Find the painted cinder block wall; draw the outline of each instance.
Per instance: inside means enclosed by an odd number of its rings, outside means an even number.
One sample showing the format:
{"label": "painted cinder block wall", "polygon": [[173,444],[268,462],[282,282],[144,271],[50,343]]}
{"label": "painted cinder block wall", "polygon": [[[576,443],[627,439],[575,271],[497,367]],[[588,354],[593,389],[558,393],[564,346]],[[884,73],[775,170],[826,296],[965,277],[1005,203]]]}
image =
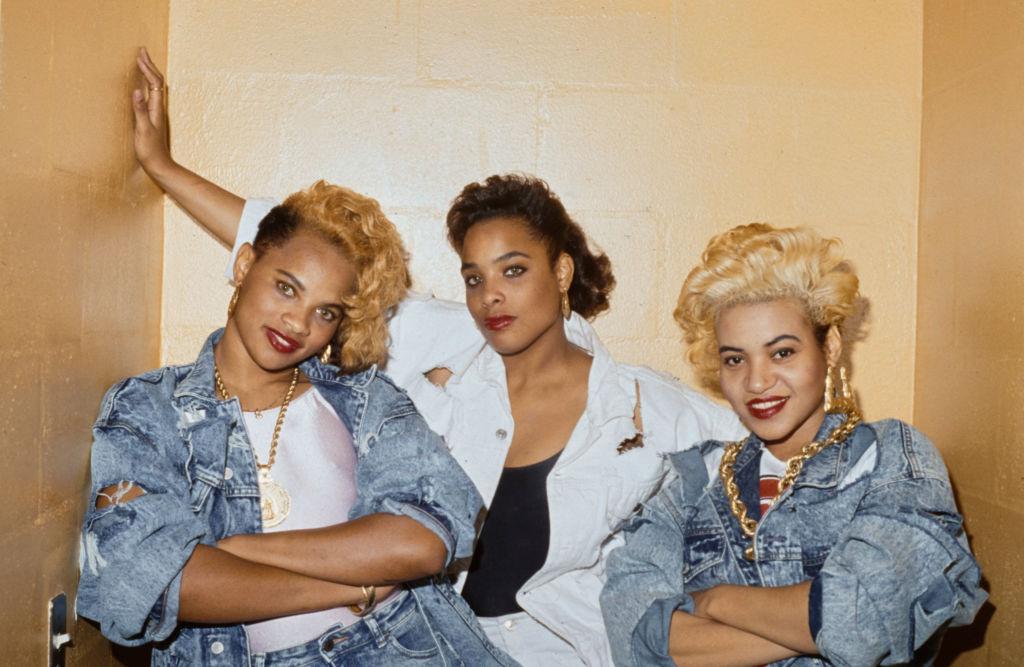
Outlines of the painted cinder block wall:
{"label": "painted cinder block wall", "polygon": [[[45,601],[58,589],[73,593],[77,524],[85,497],[88,429],[103,390],[116,379],[166,361],[190,360],[206,332],[221,322],[229,291],[219,276],[227,253],[158,196],[131,160],[128,92],[133,84],[132,52],[143,43],[170,69],[174,150],[180,159],[237,191],[281,195],[323,176],[377,196],[402,229],[412,251],[418,287],[459,299],[456,260],[444,244],[441,222],[447,203],[464,183],[496,171],[525,170],[546,177],[616,264],[620,285],[612,310],[596,324],[617,356],[687,376],[670,313],[679,284],[710,234],[747,220],[808,224],[844,238],[872,304],[869,339],[854,351],[855,378],[869,416],[911,416],[939,442],[949,462],[998,606],[985,646],[961,657],[962,664],[1011,664],[1023,588],[1015,535],[1020,516],[1020,451],[1021,343],[1015,329],[1021,305],[1019,155],[1021,18],[1010,3],[961,2],[803,3],[622,2],[606,7],[584,3],[417,3],[208,3],[182,0],[162,1],[66,3],[5,0],[0,7],[0,213],[3,357],[10,375],[0,393],[4,538],[0,638],[14,662],[41,664]],[[80,622],[72,664],[108,664],[110,650]]]}
{"label": "painted cinder block wall", "polygon": [[[924,2],[924,57],[916,382],[914,407],[915,423],[941,446],[963,509],[973,545],[991,589],[991,607],[983,611],[978,627],[951,634],[949,646],[974,647],[958,659],[957,666],[1020,664],[1020,638],[1024,630],[1024,554],[1021,549],[1024,518],[1024,241],[1024,76],[1024,6],[1015,2],[974,2],[970,0],[945,0]],[[977,646],[983,625],[987,624],[984,645]]]}
{"label": "painted cinder block wall", "polygon": [[[91,426],[106,388],[121,378],[154,367],[159,361],[162,225],[162,197],[136,165],[131,148],[130,90],[136,83],[133,60],[136,48],[147,43],[161,61],[166,57],[167,0],[63,2],[52,0],[3,0],[0,10],[0,286],[0,366],[5,370],[0,388],[0,490],[0,642],[3,665],[46,665],[47,601],[62,590],[73,600],[77,579],[77,535],[86,500]],[[76,646],[67,655],[69,665],[114,665],[109,644],[86,622],[72,626]]]}
{"label": "painted cinder block wall", "polygon": [[[418,288],[462,300],[457,260],[444,241],[443,218],[449,202],[464,184],[496,172],[524,171],[543,176],[613,261],[619,283],[610,312],[596,320],[596,327],[616,357],[689,377],[672,312],[681,282],[711,235],[740,223],[808,224],[843,238],[864,279],[863,292],[871,298],[870,338],[853,349],[854,376],[869,415],[911,417],[913,395],[917,191],[920,124],[921,2],[849,3],[759,2],[327,2],[297,3],[275,0],[234,3],[173,0],[169,42],[173,148],[178,159],[241,194],[282,196],[323,177],[377,197],[407,239]],[[222,322],[230,290],[221,277],[227,253],[173,206],[167,206],[162,354],[167,363],[191,360],[208,332]]]}

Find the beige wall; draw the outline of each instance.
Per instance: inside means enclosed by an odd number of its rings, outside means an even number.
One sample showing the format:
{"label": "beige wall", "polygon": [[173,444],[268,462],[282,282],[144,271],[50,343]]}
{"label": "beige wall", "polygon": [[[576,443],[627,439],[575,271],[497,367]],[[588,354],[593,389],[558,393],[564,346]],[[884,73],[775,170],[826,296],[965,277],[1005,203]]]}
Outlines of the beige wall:
{"label": "beige wall", "polygon": [[[985,645],[962,656],[957,665],[1008,665],[1020,662],[1020,637],[1024,630],[1024,561],[1020,526],[1024,525],[1024,333],[1024,190],[1021,186],[1024,161],[1024,9],[1019,2],[925,1],[921,189],[919,234],[918,353],[914,414],[916,423],[940,445],[952,475],[974,547],[989,583],[995,612],[985,634]],[[953,635],[954,642],[966,645],[979,642],[985,624]]]}
{"label": "beige wall", "polygon": [[[670,316],[681,281],[710,235],[739,223],[811,224],[843,238],[861,271],[875,326],[854,356],[856,379],[869,415],[911,417],[913,391],[916,239],[921,69],[921,5],[915,1],[864,4],[836,2],[411,2],[290,2],[271,0],[237,3],[173,0],[169,41],[173,149],[182,162],[243,194],[285,194],[323,176],[375,196],[401,228],[411,250],[418,287],[461,300],[456,259],[444,242],[442,221],[448,203],[464,184],[495,172],[521,169],[545,177],[613,260],[619,284],[611,312],[597,320],[597,328],[618,358],[686,375],[677,331]],[[208,331],[222,322],[229,289],[214,290],[227,254],[174,207],[167,208],[162,353],[167,362],[191,360]]]}
{"label": "beige wall", "polygon": [[[165,58],[167,1],[128,3],[116,1],[3,0],[0,16],[0,285],[0,362],[6,372],[0,390],[0,486],[3,490],[0,543],[0,641],[5,665],[45,665],[47,601],[61,590],[73,597],[77,579],[76,537],[83,510],[88,473],[89,430],[105,388],[121,377],[155,365],[158,359],[161,241],[161,221],[158,194],[139,172],[131,156],[129,96],[134,49],[147,42],[161,61]],[[69,654],[69,664],[109,664],[109,648],[94,630],[82,621],[75,631],[76,646]]]}

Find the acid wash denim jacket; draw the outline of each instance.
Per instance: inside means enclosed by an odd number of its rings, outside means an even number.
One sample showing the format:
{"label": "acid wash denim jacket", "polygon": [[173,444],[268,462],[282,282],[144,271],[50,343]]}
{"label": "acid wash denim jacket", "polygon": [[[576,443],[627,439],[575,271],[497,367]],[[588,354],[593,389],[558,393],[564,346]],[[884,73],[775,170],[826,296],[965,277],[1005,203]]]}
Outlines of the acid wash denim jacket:
{"label": "acid wash denim jacket", "polygon": [[[668,654],[669,625],[673,611],[693,611],[691,593],[722,584],[774,587],[812,581],[809,607],[811,632],[821,656],[799,656],[773,665],[821,665],[932,664],[945,627],[969,624],[987,596],[979,587],[980,571],[968,545],[942,458],[926,437],[902,421],[890,420],[860,425],[846,441],[823,450],[808,461],[792,487],[760,518],[755,536],[756,561],[746,560],[743,550],[750,544],[732,513],[718,474],[724,443],[713,441],[671,456],[677,475],[626,527],[626,544],[609,556],[608,580],[600,598],[616,665],[674,665]],[[736,481],[751,516],[758,519],[758,482],[762,442],[750,435],[734,463]],[[843,418],[829,414],[817,438],[824,438]]]}
{"label": "acid wash denim jacket", "polygon": [[[183,568],[197,544],[212,545],[229,535],[261,532],[260,500],[256,468],[237,399],[218,401],[213,384],[213,347],[223,331],[211,335],[194,364],[159,369],[120,382],[108,391],[94,427],[91,497],[82,528],[77,612],[99,622],[104,636],[124,646],[154,642],[154,665],[249,665],[247,638],[241,625],[218,627],[178,624],[179,595]],[[375,369],[339,376],[337,368],[310,359],[300,367],[350,430],[356,447],[358,495],[349,519],[379,512],[411,517],[437,535],[446,546],[448,562],[471,555],[475,535],[474,523],[482,505],[478,492],[446,449],[440,437],[430,431],[406,394]],[[442,578],[407,584],[433,628],[468,664],[500,664],[509,659],[493,651],[470,609]],[[101,489],[120,485],[121,490],[138,484],[146,493],[130,501],[97,509],[94,504]]]}

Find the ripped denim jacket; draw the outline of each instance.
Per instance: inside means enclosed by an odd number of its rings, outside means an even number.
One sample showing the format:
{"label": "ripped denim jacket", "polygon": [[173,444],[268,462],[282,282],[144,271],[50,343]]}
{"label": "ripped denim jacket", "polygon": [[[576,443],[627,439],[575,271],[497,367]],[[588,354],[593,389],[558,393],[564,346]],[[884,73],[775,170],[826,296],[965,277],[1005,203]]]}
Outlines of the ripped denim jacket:
{"label": "ripped denim jacket", "polygon": [[[750,544],[733,516],[717,473],[724,445],[713,440],[671,457],[678,475],[625,528],[625,545],[611,554],[601,602],[616,665],[673,665],[667,651],[671,613],[693,609],[689,594],[721,584],[774,587],[812,581],[810,601],[811,631],[821,657],[803,656],[776,663],[780,665],[814,665],[931,664],[946,626],[969,624],[987,596],[979,585],[980,571],[967,542],[942,459],[927,438],[904,422],[889,420],[859,426],[847,440],[820,452],[806,463],[798,479],[761,518],[754,539],[756,561],[746,560],[743,550]],[[736,480],[748,509],[758,507],[757,484],[762,443],[750,435],[736,460]],[[828,415],[818,437],[830,432],[842,417]]]}
{"label": "ripped denim jacket", "polygon": [[[248,652],[244,629],[239,625],[216,627],[178,624],[178,604],[182,569],[197,544],[211,545],[232,534],[261,532],[257,472],[237,400],[218,401],[213,388],[213,347],[222,332],[212,334],[194,364],[160,369],[121,381],[107,393],[94,428],[91,495],[81,534],[81,576],[77,600],[78,613],[99,622],[104,636],[124,646],[154,642],[153,664],[248,665]],[[449,561],[471,555],[481,500],[473,484],[448,453],[441,439],[430,431],[406,394],[374,369],[350,375],[338,375],[337,369],[310,359],[301,368],[351,431],[356,448],[358,495],[350,519],[381,512],[409,516],[436,534],[445,544]],[[407,584],[434,629],[448,644],[484,665],[496,662],[471,610],[445,581],[438,579]],[[129,502],[96,509],[96,497],[102,488],[138,484],[145,493]]]}

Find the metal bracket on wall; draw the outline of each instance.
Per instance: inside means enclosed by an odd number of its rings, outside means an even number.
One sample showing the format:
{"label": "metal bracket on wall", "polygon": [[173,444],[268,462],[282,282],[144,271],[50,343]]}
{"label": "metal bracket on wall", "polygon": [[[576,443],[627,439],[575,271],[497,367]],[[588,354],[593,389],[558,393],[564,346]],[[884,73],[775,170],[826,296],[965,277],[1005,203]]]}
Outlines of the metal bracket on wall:
{"label": "metal bracket on wall", "polygon": [[60,593],[49,601],[49,634],[48,638],[49,656],[48,663],[49,667],[65,667],[65,648],[73,642],[67,630],[67,599],[65,593]]}

